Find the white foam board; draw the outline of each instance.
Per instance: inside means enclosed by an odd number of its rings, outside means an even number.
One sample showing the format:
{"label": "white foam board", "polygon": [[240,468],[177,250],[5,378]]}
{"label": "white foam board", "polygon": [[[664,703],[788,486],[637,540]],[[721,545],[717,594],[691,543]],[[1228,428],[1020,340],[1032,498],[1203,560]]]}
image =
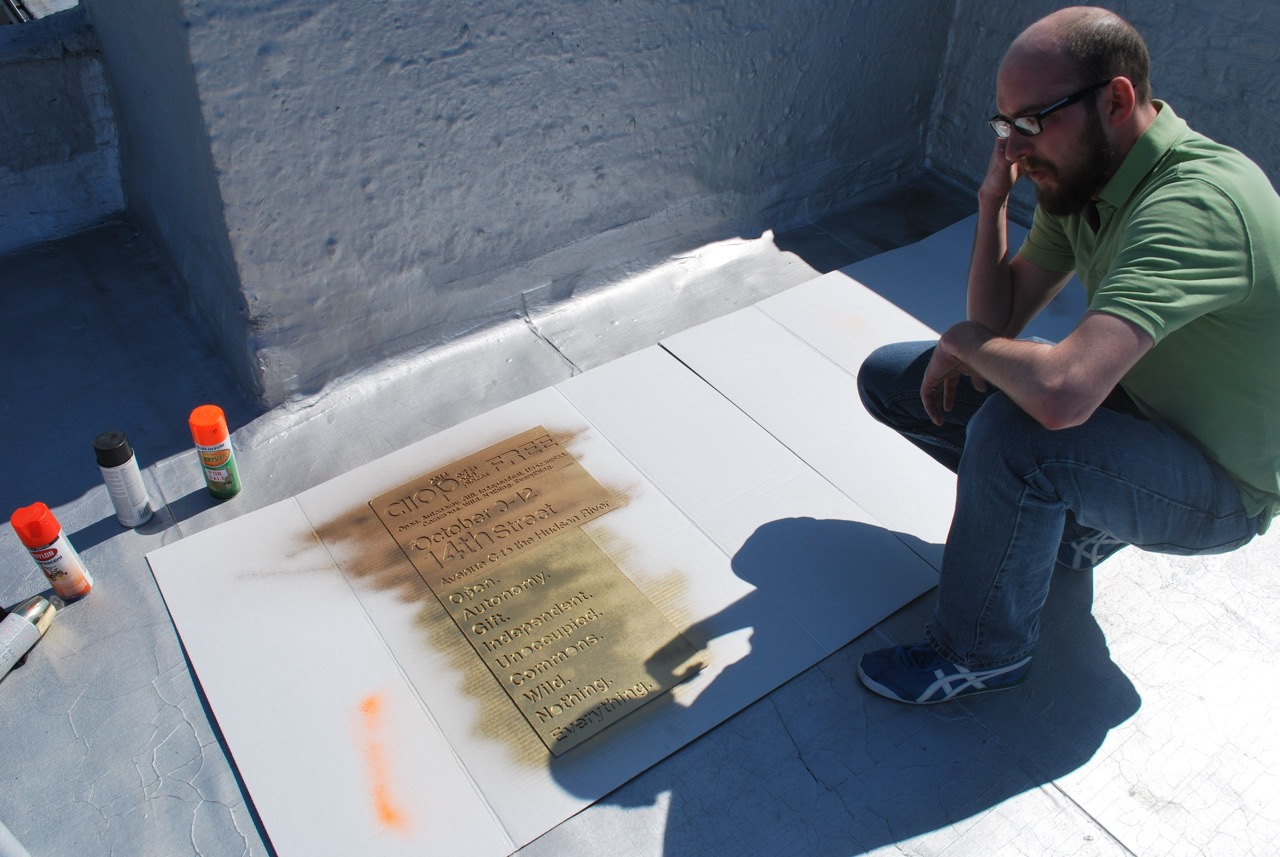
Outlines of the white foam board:
{"label": "white foam board", "polygon": [[154,551],[148,558],[204,691],[276,850],[279,854],[421,854],[423,842],[431,842],[441,853],[508,854],[513,844],[483,800],[426,707],[404,680],[396,661],[293,498]]}
{"label": "white foam board", "polygon": [[[869,512],[872,521],[894,532],[937,569],[954,505],[954,476],[866,412],[858,397],[856,372],[866,354],[884,342],[928,335],[919,324],[849,279],[830,274],[806,288],[804,300],[770,302],[726,316],[664,340],[663,345],[730,399],[810,467]],[[791,330],[773,317],[774,313],[791,325]]]}
{"label": "white foam board", "polygon": [[[147,557],[266,830],[280,854],[323,853],[336,843],[392,841],[407,852],[498,854],[520,847],[776,687],[935,584],[934,571],[877,525],[869,514],[663,350],[654,347],[483,415],[327,482],[288,501],[163,547]],[[391,537],[379,537],[367,501],[386,490],[538,424],[568,438],[571,452],[602,485],[626,499],[626,505],[582,528],[708,659],[703,672],[563,756],[552,758],[473,654],[468,662],[430,633],[431,603],[408,577],[381,573],[405,561]],[[407,744],[384,759],[378,781],[359,747],[331,750],[341,734],[350,744],[356,710],[372,697]],[[393,826],[377,815],[380,798],[402,814]],[[232,617],[238,638],[233,647],[223,641]],[[360,803],[370,809],[363,815],[337,808]],[[279,720],[297,721],[281,735]]]}
{"label": "white foam board", "polygon": [[661,349],[649,348],[561,384],[559,389],[651,480],[734,561],[735,568],[766,594],[767,609],[788,611],[830,653],[937,583],[934,571],[903,548],[851,494],[840,491],[822,470],[814,468],[738,403],[735,391],[716,390],[728,397],[707,397],[710,386]]}
{"label": "white foam board", "polygon": [[[759,303],[754,309],[770,318],[849,375],[855,377],[865,358],[877,347],[894,342],[913,341],[936,341],[939,333],[843,272],[836,271],[815,279]],[[684,337],[677,336],[663,342],[669,347]],[[714,321],[703,326],[713,329]]]}
{"label": "white foam board", "polygon": [[[968,269],[977,218],[975,214],[929,236],[921,241],[868,258],[842,269],[843,274],[905,310],[928,327],[941,331],[964,319]],[[1074,278],[1020,335],[1060,342],[1073,328],[1085,310],[1084,291],[1078,280]],[[1016,253],[1028,231],[1012,221],[1007,228],[1010,248]]]}

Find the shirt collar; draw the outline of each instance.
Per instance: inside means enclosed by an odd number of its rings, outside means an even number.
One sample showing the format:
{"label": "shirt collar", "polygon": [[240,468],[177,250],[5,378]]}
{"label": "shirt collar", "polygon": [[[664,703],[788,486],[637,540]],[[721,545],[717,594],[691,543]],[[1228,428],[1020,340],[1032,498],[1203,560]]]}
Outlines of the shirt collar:
{"label": "shirt collar", "polygon": [[1135,143],[1113,176],[1104,187],[1099,195],[1099,199],[1115,207],[1121,206],[1132,194],[1140,183],[1157,163],[1187,130],[1187,123],[1176,115],[1167,103],[1157,100],[1152,100],[1158,111],[1156,117]]}

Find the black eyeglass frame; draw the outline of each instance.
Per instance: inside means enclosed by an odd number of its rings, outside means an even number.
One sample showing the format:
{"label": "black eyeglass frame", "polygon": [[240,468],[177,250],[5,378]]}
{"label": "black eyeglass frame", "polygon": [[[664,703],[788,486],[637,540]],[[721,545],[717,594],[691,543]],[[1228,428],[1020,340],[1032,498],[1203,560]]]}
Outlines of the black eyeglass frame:
{"label": "black eyeglass frame", "polygon": [[1009,137],[1013,130],[1026,137],[1036,136],[1043,131],[1042,120],[1053,113],[1080,101],[1093,92],[1111,83],[1115,77],[1084,88],[1055,102],[1042,110],[1032,114],[1011,118],[997,114],[988,120],[989,125],[998,138],[1005,139]]}

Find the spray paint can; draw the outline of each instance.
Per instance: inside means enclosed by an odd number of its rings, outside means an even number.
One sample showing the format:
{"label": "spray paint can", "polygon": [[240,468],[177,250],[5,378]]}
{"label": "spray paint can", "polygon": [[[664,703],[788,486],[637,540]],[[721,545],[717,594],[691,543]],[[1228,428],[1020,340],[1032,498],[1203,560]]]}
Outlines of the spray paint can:
{"label": "spray paint can", "polygon": [[136,456],[125,434],[119,431],[109,431],[98,435],[94,442],[95,455],[119,522],[125,527],[136,527],[150,520],[153,514],[151,503],[138,466]]}
{"label": "spray paint can", "polygon": [[74,599],[87,595],[94,581],[78,554],[67,538],[56,518],[46,504],[38,502],[13,512],[11,524],[22,542],[48,579],[56,593],[64,599]]}
{"label": "spray paint can", "polygon": [[17,605],[0,623],[0,680],[7,674],[43,635],[52,622],[57,608],[42,596],[34,596]]}
{"label": "spray paint can", "polygon": [[189,426],[197,449],[208,491],[215,499],[223,500],[229,499],[239,493],[242,487],[224,413],[217,405],[203,405],[194,409],[189,418]]}

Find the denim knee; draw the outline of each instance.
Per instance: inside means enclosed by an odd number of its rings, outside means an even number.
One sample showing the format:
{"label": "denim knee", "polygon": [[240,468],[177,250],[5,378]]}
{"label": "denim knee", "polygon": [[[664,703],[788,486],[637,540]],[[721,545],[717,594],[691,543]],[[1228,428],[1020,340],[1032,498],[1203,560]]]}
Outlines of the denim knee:
{"label": "denim knee", "polygon": [[985,401],[967,425],[965,449],[966,455],[989,466],[994,460],[1003,460],[1022,477],[1036,468],[1033,451],[1037,434],[1048,430],[1024,411],[1004,393],[996,392]]}
{"label": "denim knee", "polygon": [[886,345],[878,348],[865,358],[858,372],[857,383],[859,395],[868,413],[882,423],[893,425],[896,421],[889,416],[891,403],[904,395],[917,396],[923,376],[923,372],[928,363],[928,354],[936,344],[932,342],[906,342]]}

